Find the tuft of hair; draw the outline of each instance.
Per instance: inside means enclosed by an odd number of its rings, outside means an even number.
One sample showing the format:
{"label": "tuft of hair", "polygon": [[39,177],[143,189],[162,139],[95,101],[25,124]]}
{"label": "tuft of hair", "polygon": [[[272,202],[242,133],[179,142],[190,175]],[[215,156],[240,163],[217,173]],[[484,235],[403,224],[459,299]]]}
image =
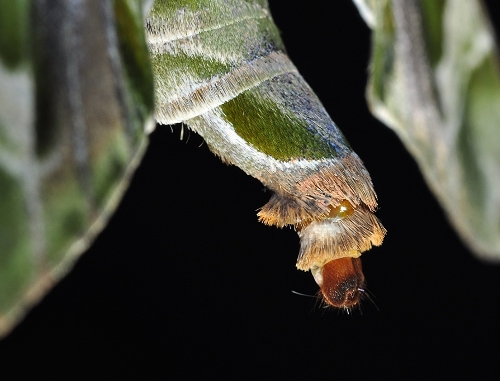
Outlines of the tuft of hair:
{"label": "tuft of hair", "polygon": [[378,219],[364,206],[359,206],[353,210],[352,214],[344,218],[329,218],[318,221],[313,221],[298,232],[301,242],[301,246],[296,266],[299,269],[307,271],[315,266],[321,266],[335,259],[346,257],[359,257],[361,253],[370,249],[373,245],[377,246],[381,245],[386,233],[386,229],[382,225]]}
{"label": "tuft of hair", "polygon": [[287,225],[294,225],[302,221],[320,219],[329,213],[329,206],[337,207],[342,200],[347,200],[354,208],[363,205],[373,212],[377,209],[377,199],[370,176],[358,156],[352,152],[341,158],[330,158],[319,161],[313,166],[302,165],[297,164],[292,173],[289,168],[281,174],[285,180],[276,184],[272,181],[266,185],[275,192],[269,202],[262,207],[258,213],[259,219],[263,223],[280,227]]}

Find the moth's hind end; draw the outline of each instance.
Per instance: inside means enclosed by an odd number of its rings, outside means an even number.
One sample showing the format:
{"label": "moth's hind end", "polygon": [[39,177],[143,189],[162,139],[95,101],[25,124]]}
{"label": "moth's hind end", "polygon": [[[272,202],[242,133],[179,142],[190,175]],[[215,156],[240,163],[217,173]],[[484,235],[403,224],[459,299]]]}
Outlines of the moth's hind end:
{"label": "moth's hind end", "polygon": [[313,276],[320,287],[321,293],[325,304],[334,307],[348,310],[357,305],[363,296],[365,279],[362,271],[361,258],[346,257],[330,261],[320,268],[312,269]]}

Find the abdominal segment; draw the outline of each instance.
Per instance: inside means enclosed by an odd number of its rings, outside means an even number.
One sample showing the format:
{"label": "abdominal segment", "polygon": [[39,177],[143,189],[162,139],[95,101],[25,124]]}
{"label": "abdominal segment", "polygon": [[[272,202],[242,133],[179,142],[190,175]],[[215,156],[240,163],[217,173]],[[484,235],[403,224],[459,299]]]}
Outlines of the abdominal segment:
{"label": "abdominal segment", "polygon": [[364,291],[364,276],[362,271],[361,258],[356,258],[346,257],[327,262],[324,266],[311,269],[314,277],[320,287],[323,300],[329,305],[334,307],[347,309],[356,305],[360,300]]}
{"label": "abdominal segment", "polygon": [[346,200],[342,200],[338,205],[329,207],[330,213],[316,220],[304,221],[295,226],[301,241],[301,247],[297,263],[297,268],[306,271],[310,270],[320,288],[324,301],[334,307],[349,309],[357,304],[363,294],[364,280],[360,257],[362,252],[370,249],[373,245],[377,246],[382,243],[386,230],[368,208],[362,204],[355,207]]}

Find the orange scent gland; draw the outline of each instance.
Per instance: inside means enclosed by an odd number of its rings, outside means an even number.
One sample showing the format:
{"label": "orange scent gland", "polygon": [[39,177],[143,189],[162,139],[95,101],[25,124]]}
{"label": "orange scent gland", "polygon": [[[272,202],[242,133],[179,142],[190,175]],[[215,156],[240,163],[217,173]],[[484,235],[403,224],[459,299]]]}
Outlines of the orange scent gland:
{"label": "orange scent gland", "polygon": [[330,261],[323,266],[321,270],[321,284],[319,284],[325,302],[334,307],[348,309],[358,304],[364,292],[364,277],[360,258],[346,257]]}
{"label": "orange scent gland", "polygon": [[[354,212],[354,208],[349,201],[345,200],[341,200],[338,206],[334,207],[331,205],[328,206],[330,212],[325,216],[320,217],[319,220],[330,219],[334,219],[338,220],[343,219],[349,216]],[[304,220],[295,225],[295,229],[298,233],[305,228],[313,222],[313,220]]]}
{"label": "orange scent gland", "polygon": [[331,218],[342,219],[347,217],[353,213],[354,211],[354,207],[346,200],[342,200],[338,206],[336,207],[329,206],[330,211],[326,218]]}

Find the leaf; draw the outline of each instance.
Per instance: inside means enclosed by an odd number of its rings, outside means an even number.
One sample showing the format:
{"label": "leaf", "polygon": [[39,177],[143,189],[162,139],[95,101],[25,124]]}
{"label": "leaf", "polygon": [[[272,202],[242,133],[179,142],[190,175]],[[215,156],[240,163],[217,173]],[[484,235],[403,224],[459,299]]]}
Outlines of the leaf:
{"label": "leaf", "polygon": [[0,335],[5,334],[25,313],[27,308],[40,299],[69,269],[74,261],[104,226],[122,194],[147,145],[146,129],[152,129],[152,77],[144,35],[140,1],[130,1],[0,2],[0,159]]}
{"label": "leaf", "polygon": [[368,25],[373,28],[372,51],[367,97],[373,114],[395,131],[416,160],[428,184],[445,210],[451,222],[466,244],[482,259],[496,261],[500,260],[500,125],[500,84],[498,56],[490,23],[479,1],[461,0],[432,0],[380,1],[358,0],[355,2]]}

